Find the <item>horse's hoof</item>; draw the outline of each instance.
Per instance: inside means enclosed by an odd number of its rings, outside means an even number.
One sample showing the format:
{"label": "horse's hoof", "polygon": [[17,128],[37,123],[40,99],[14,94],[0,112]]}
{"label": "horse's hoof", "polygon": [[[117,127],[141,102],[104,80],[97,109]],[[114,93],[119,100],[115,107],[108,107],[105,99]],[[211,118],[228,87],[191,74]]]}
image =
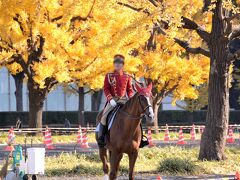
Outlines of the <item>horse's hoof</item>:
{"label": "horse's hoof", "polygon": [[109,178],[108,174],[105,174],[103,178],[103,180],[109,180]]}

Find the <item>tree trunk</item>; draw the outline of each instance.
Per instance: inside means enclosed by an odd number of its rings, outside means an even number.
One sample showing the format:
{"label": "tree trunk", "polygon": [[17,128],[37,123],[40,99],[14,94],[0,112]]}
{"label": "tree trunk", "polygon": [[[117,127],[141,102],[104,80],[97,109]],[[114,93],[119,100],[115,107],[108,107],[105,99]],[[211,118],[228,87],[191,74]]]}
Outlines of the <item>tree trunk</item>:
{"label": "tree trunk", "polygon": [[159,133],[158,128],[158,116],[160,104],[157,103],[153,105],[154,115],[154,131],[156,134]]}
{"label": "tree trunk", "polygon": [[79,100],[78,113],[79,124],[82,126],[84,126],[84,89],[83,87],[79,87],[79,93],[78,91],[79,96]]}
{"label": "tree trunk", "polygon": [[43,94],[44,90],[45,89],[35,89],[37,86],[30,80],[28,80],[28,84],[29,98],[29,127],[32,128],[42,128],[42,114],[44,102],[46,95],[47,94]]}
{"label": "tree trunk", "polygon": [[15,90],[16,106],[16,111],[20,112],[23,111],[23,85],[24,73],[22,72],[18,73],[16,75],[12,75],[14,79],[15,85],[16,90]]}
{"label": "tree trunk", "polygon": [[[228,86],[229,80],[229,73],[224,70],[225,72],[222,76],[216,72],[210,74],[209,85],[209,96],[208,109],[206,125],[204,132],[202,136],[201,144],[200,149],[199,159],[216,160],[224,160],[225,138],[227,134],[227,129],[229,118],[229,84]],[[219,70],[223,70],[219,67],[215,67]]]}
{"label": "tree trunk", "polygon": [[229,69],[230,63],[227,58],[228,53],[227,51],[228,47],[227,46],[228,42],[224,38],[224,24],[222,18],[220,15],[221,9],[218,4],[213,16],[213,24],[210,42],[209,47],[211,54],[210,60],[211,60],[210,66],[209,83],[209,87],[208,91],[209,95],[208,100],[208,111],[207,115],[206,126],[202,136],[200,148],[199,159],[204,160],[221,160],[225,159],[224,152],[226,142],[225,138],[227,134],[227,130],[229,118],[229,75]]}
{"label": "tree trunk", "polygon": [[157,133],[155,134],[159,133],[158,128],[158,118],[159,108],[162,103],[162,101],[164,97],[163,93],[164,94],[165,93],[160,92],[162,93],[158,93],[154,88],[153,95],[153,102],[152,102],[154,114],[154,133]]}
{"label": "tree trunk", "polygon": [[99,109],[101,102],[102,94],[102,90],[101,90],[97,92],[94,92],[92,95],[92,111],[99,111]]}
{"label": "tree trunk", "polygon": [[[217,63],[217,67],[211,67],[211,70],[209,82],[209,91],[208,106],[208,110],[205,130],[204,131],[201,142],[200,149],[199,159],[204,160],[202,159],[213,160],[224,160],[225,138],[227,134],[227,130],[229,118],[229,68],[221,65],[224,63]],[[219,57],[219,61],[224,62],[224,55]],[[221,51],[221,49],[218,50]]]}

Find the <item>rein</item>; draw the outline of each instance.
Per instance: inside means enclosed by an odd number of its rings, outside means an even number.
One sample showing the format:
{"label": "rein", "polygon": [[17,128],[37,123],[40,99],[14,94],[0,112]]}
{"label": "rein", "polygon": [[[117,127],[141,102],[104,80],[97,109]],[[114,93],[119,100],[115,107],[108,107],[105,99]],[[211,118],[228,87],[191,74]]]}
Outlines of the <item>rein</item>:
{"label": "rein", "polygon": [[135,115],[130,114],[127,112],[122,110],[118,111],[128,116],[129,118],[134,119],[140,119],[144,117],[144,115],[137,116]]}
{"label": "rein", "polygon": [[133,115],[123,110],[118,111],[128,116],[129,118],[134,119],[140,119],[144,117],[144,112],[145,112],[147,108],[151,107],[153,106],[149,105],[144,108],[143,108],[140,100],[138,96],[138,100],[140,105],[143,110],[140,116]]}

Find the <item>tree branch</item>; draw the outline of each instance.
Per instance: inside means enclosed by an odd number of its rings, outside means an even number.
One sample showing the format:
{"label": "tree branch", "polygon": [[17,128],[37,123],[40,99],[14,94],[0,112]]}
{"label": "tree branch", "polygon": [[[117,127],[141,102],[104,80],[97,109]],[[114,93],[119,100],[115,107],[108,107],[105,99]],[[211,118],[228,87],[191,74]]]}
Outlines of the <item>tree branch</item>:
{"label": "tree branch", "polygon": [[85,17],[77,16],[72,17],[70,20],[70,27],[72,27],[74,22],[78,20],[81,21],[86,21],[91,15],[95,4],[96,0],[94,0],[92,5],[88,13]]}
{"label": "tree branch", "polygon": [[235,55],[234,53],[236,59],[238,59],[240,56],[240,49],[236,52],[235,51]]}
{"label": "tree branch", "polygon": [[90,9],[86,17],[87,18],[91,16],[93,10],[96,0],[94,0]]}
{"label": "tree branch", "polygon": [[62,14],[61,16],[58,16],[52,19],[51,18],[51,22],[54,22],[59,20],[63,18]]}
{"label": "tree branch", "polygon": [[27,64],[26,64],[24,60],[20,54],[15,54],[17,55],[13,55],[15,56],[13,57],[15,62],[17,62],[22,67],[23,71],[27,76],[28,78],[32,78],[31,74],[30,69]]}
{"label": "tree branch", "polygon": [[183,109],[183,110],[187,110],[187,107],[182,105],[178,104],[178,102],[175,103],[177,107]]}
{"label": "tree branch", "polygon": [[189,19],[185,17],[182,17],[182,21],[183,25],[182,27],[186,29],[195,30],[198,34],[204,41],[209,42],[210,37],[210,33],[209,33],[200,27],[197,23],[192,20]]}
{"label": "tree branch", "polygon": [[20,19],[21,18],[19,14],[16,14],[13,18],[13,20],[17,22],[21,31],[24,36],[25,34],[25,32],[23,24]]}
{"label": "tree branch", "polygon": [[133,10],[137,12],[142,12],[148,15],[148,16],[151,15],[151,14],[147,8],[146,9],[142,8],[137,8],[128,4],[120,2],[117,2],[118,5],[124,6]]}
{"label": "tree branch", "polygon": [[71,25],[76,21],[78,20],[79,21],[85,21],[89,18],[87,17],[75,16],[70,19]]}
{"label": "tree branch", "polygon": [[125,3],[119,2],[117,2],[117,4],[127,7],[135,11],[139,12],[143,10],[143,8],[137,8]]}
{"label": "tree branch", "polygon": [[53,77],[48,77],[50,78],[46,78],[45,81],[45,87],[43,91],[43,94],[45,94],[49,92],[52,88],[52,87],[58,83],[58,81]]}
{"label": "tree branch", "polygon": [[240,28],[238,29],[236,29],[231,32],[233,33],[230,33],[229,38],[229,40],[231,40],[235,38],[240,36]]}
{"label": "tree branch", "polygon": [[[84,69],[86,69],[92,65],[97,59],[97,57],[95,57],[92,61],[87,64],[82,68],[81,68],[80,72],[81,71]],[[76,71],[78,70],[77,68]]]}
{"label": "tree branch", "polygon": [[[14,49],[12,43],[10,43],[5,40],[0,36],[0,42],[1,42],[9,48],[12,49]],[[7,50],[5,47],[1,46],[2,49]]]}
{"label": "tree branch", "polygon": [[[70,84],[69,86],[71,89],[72,90],[79,94],[80,93],[79,89]],[[84,91],[83,95],[84,94],[87,94],[93,92],[95,90],[89,89],[88,91]]]}
{"label": "tree branch", "polygon": [[180,45],[180,46],[186,50],[186,52],[193,54],[201,54],[205,56],[210,57],[210,53],[209,51],[204,49],[200,47],[194,48],[190,47],[189,43],[185,41],[183,41],[177,38],[174,38],[175,42]]}
{"label": "tree branch", "polygon": [[154,0],[148,0],[153,6],[158,7],[158,5],[156,1]]}
{"label": "tree branch", "polygon": [[240,13],[232,14],[232,12],[229,12],[229,17],[226,17],[222,20],[225,20],[226,24],[225,27],[226,25],[225,30],[225,35],[229,37],[227,38],[231,40],[231,38],[229,38],[231,35],[233,31],[233,24],[232,20],[236,19],[234,18],[238,18],[240,17]]}
{"label": "tree branch", "polygon": [[235,13],[237,14],[233,14],[232,16],[224,18],[224,21],[225,19],[228,23],[229,22],[235,19],[236,18],[240,18],[240,13]]}
{"label": "tree branch", "polygon": [[79,93],[79,89],[78,89],[72,85],[70,83],[69,87],[72,88],[70,89],[76,92],[77,93]]}
{"label": "tree branch", "polygon": [[211,5],[211,0],[204,0],[204,4],[203,11],[204,12],[208,10],[210,5]]}
{"label": "tree branch", "polygon": [[40,35],[38,35],[35,42],[31,42],[30,39],[28,43],[29,49],[29,53],[27,65],[28,63],[28,65],[32,63],[33,61],[38,62],[42,59],[41,58],[43,52],[43,48],[45,43],[45,39]]}
{"label": "tree branch", "polygon": [[236,38],[231,41],[230,42],[228,45],[229,50],[228,57],[229,62],[233,61],[239,58],[240,58],[240,37],[238,38]]}

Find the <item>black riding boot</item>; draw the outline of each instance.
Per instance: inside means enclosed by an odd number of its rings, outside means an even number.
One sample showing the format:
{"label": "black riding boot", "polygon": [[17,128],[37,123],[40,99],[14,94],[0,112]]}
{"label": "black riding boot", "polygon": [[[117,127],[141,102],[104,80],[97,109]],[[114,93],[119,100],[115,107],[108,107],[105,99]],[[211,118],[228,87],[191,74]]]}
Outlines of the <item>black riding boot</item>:
{"label": "black riding boot", "polygon": [[141,138],[141,142],[139,148],[142,148],[149,145],[149,143],[148,139],[144,134],[143,136],[143,131],[142,124],[140,124],[142,137]]}
{"label": "black riding boot", "polygon": [[149,145],[149,141],[143,138],[141,140],[140,146],[138,147],[142,148]]}
{"label": "black riding boot", "polygon": [[105,135],[107,130],[107,126],[104,126],[101,122],[99,126],[98,137],[98,146],[100,147],[104,147],[106,145],[105,142]]}

